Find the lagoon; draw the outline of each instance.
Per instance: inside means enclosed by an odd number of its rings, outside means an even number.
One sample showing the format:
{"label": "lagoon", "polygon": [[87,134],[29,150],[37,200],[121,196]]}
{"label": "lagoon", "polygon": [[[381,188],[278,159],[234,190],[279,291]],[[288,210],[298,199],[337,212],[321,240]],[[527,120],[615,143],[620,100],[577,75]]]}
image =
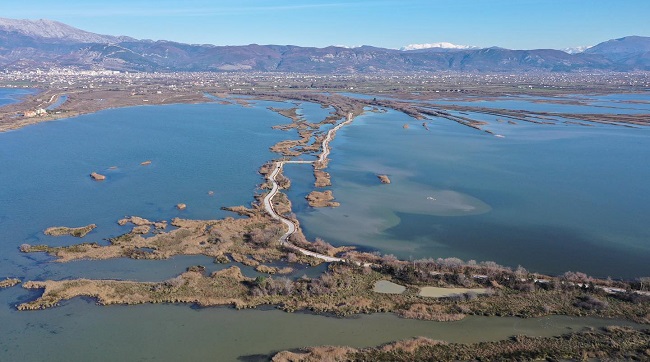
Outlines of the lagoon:
{"label": "lagoon", "polygon": [[[314,183],[310,165],[292,165],[284,170],[293,182],[288,193],[303,227],[310,238],[320,237],[329,242],[415,258],[456,256],[465,259],[492,260],[515,267],[518,263],[534,271],[557,273],[572,270],[616,277],[647,276],[649,230],[644,223],[650,203],[647,180],[648,130],[598,125],[590,128],[571,125],[501,124],[492,119],[489,126],[506,138],[498,138],[440,119],[429,120],[429,132],[405,115],[391,112],[381,114],[367,113],[340,130],[331,145],[332,188],[341,208],[310,210],[303,199]],[[192,265],[203,264],[210,270],[219,269],[207,257],[181,256],[162,261],[125,260],[81,261],[61,265],[45,255],[18,253],[20,243],[62,245],[80,242],[72,237],[47,237],[41,231],[53,225],[78,226],[95,223],[99,226],[82,241],[99,241],[128,231],[115,223],[126,214],[167,221],[174,217],[208,219],[234,216],[219,207],[250,203],[262,178],[256,172],[261,164],[278,156],[268,151],[269,146],[296,133],[273,130],[271,126],[289,121],[265,107],[290,107],[294,104],[256,101],[250,107],[216,104],[149,106],[109,110],[88,115],[30,126],[0,136],[0,277],[18,277],[24,280],[99,278],[157,281],[171,278]],[[502,339],[514,334],[556,335],[585,327],[627,323],[585,318],[555,317],[526,320],[514,318],[473,318],[447,323],[406,320],[382,314],[342,319],[272,310],[195,309],[185,305],[95,306],[92,301],[77,298],[49,311],[17,312],[13,306],[40,293],[16,287],[0,291],[0,360],[141,359],[231,359],[309,345],[342,344],[361,347],[417,336],[460,342]],[[318,105],[302,104],[302,115],[317,122],[328,113]],[[108,176],[105,182],[93,182],[87,175],[94,170]],[[384,186],[375,178],[378,173],[389,175],[393,183]],[[189,205],[183,212],[173,208],[179,201]],[[152,165],[139,165],[149,159]]]}

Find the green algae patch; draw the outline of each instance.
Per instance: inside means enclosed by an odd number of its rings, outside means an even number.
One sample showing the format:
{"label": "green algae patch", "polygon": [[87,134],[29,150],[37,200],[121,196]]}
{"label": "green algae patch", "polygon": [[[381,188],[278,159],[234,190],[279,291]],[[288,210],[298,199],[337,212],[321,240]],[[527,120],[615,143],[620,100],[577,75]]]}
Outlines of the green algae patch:
{"label": "green algae patch", "polygon": [[373,289],[374,292],[388,294],[399,294],[403,293],[406,289],[406,287],[386,280],[380,280],[375,283]]}

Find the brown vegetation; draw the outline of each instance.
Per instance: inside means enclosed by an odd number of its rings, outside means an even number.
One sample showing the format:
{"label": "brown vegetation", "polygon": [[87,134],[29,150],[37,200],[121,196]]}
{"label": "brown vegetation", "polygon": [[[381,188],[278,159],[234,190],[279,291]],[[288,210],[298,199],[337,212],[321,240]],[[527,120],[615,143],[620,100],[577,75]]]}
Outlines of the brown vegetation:
{"label": "brown vegetation", "polygon": [[382,175],[377,175],[381,183],[386,184],[390,184],[391,182],[391,181],[387,175],[381,174]]}
{"label": "brown vegetation", "polygon": [[317,187],[324,187],[331,186],[331,178],[329,173],[315,168],[314,172],[315,182],[314,186]]}
{"label": "brown vegetation", "polygon": [[297,122],[304,119],[299,115],[297,111],[298,109],[297,107],[286,109],[270,107],[268,107],[268,109],[281,115],[291,119],[293,122]]}
{"label": "brown vegetation", "polygon": [[23,244],[20,248],[22,252],[45,252],[56,257],[58,262],[65,262],[81,259],[106,259],[124,257],[139,259],[165,259],[175,255],[204,255],[217,258],[227,253],[235,253],[254,256],[261,260],[276,260],[281,258],[283,254],[277,243],[272,243],[273,237],[277,239],[282,232],[282,227],[270,221],[264,213],[254,212],[250,209],[252,213],[248,218],[199,221],[174,218],[171,224],[178,228],[168,232],[161,232],[149,237],[138,234],[146,230],[136,229],[158,224],[161,228],[163,223],[154,223],[142,218],[134,217],[120,220],[120,224],[126,224],[126,219],[138,226],[134,231],[109,240],[110,244],[105,246],[94,243],[86,243],[60,247],[52,247],[45,245],[35,245]]}
{"label": "brown vegetation", "polygon": [[82,238],[98,226],[95,224],[91,224],[86,226],[74,228],[60,226],[58,227],[53,227],[47,228],[44,232],[45,235],[56,236],[70,235],[75,237]]}
{"label": "brown vegetation", "polygon": [[[608,294],[597,288],[587,288],[565,284],[554,287],[550,284],[535,285],[533,291],[512,289],[503,278],[506,274],[474,279],[475,283],[491,285],[497,282],[504,286],[486,295],[467,294],[441,298],[426,298],[417,295],[417,287],[412,284],[406,284],[407,290],[401,294],[388,294],[373,292],[375,282],[391,277],[380,265],[373,268],[344,264],[333,264],[326,273],[315,279],[303,278],[293,281],[269,278],[254,281],[239,278],[238,268],[229,268],[237,277],[231,280],[225,274],[220,280],[222,284],[215,290],[208,286],[214,284],[211,278],[193,274],[189,275],[192,283],[184,282],[180,299],[174,300],[211,305],[231,304],[250,307],[265,304],[277,305],[288,311],[307,309],[321,313],[333,313],[339,315],[380,312],[393,312],[403,317],[442,321],[457,320],[467,315],[536,317],[552,314],[620,318],[650,325],[650,298],[637,294]],[[57,304],[61,300],[83,295],[99,298],[100,303],[147,303],[164,302],[177,295],[173,289],[164,300],[155,291],[165,288],[165,283],[138,283],[133,282],[84,280],[81,287],[78,281],[71,281],[26,283],[25,288],[46,288],[41,298],[25,304],[21,308],[44,308]],[[266,255],[253,253],[246,254],[233,252],[230,257],[243,264],[258,267]],[[239,290],[238,294],[230,293],[227,303],[222,299],[221,288]],[[129,295],[120,295],[123,287],[129,291]],[[441,275],[454,276],[452,272],[445,270]],[[186,273],[177,278],[188,281]]]}
{"label": "brown vegetation", "polygon": [[102,181],[106,179],[106,176],[95,172],[92,172],[90,175],[91,178],[96,181]]}
{"label": "brown vegetation", "polygon": [[122,226],[130,223],[136,226],[152,226],[160,230],[166,229],[167,225],[167,221],[164,220],[156,222],[136,216],[132,216],[130,217],[126,217],[117,221],[118,224]]}
{"label": "brown vegetation", "polygon": [[517,336],[507,340],[464,344],[441,342],[422,337],[364,349],[354,349],[347,347],[311,347],[298,352],[283,351],[272,357],[273,362],[306,362],[327,360],[335,361],[461,361],[478,360],[482,361],[575,360],[647,360],[650,356],[650,329],[638,330],[619,327],[609,327],[601,330],[592,330],[567,334],[557,337],[539,337]]}
{"label": "brown vegetation", "polygon": [[340,202],[332,201],[334,198],[331,190],[327,190],[325,191],[313,191],[305,197],[311,207],[336,207],[340,206]]}
{"label": "brown vegetation", "polygon": [[7,288],[14,286],[22,282],[18,279],[14,278],[8,278],[4,280],[0,280],[0,289]]}

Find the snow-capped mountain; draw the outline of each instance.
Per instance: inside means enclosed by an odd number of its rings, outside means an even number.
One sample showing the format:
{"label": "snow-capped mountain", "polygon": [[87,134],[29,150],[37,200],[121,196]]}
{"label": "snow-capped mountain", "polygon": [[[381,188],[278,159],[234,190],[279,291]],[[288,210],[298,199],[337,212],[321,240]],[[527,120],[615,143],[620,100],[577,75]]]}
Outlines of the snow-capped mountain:
{"label": "snow-capped mountain", "polygon": [[547,49],[513,50],[495,47],[479,49],[475,47],[448,43],[412,44],[399,50],[368,46],[348,48],[330,46],[323,48],[282,45],[258,45],[254,44],[238,46],[195,45],[164,41],[138,40],[131,38],[94,34],[52,20],[26,20],[0,19],[0,70],[16,70],[47,69],[58,67],[76,67],[80,69],[104,69],[130,71],[236,71],[285,72],[330,74],[355,73],[460,71],[465,72],[564,72],[594,70],[632,71],[637,70],[650,71],[650,37],[633,36],[607,41],[574,55],[558,50]]}
{"label": "snow-capped mountain", "polygon": [[445,49],[455,49],[459,50],[472,49],[478,49],[479,47],[467,45],[460,45],[454,44],[447,42],[435,42],[437,43],[414,44],[410,44],[400,48],[400,50],[405,51],[416,50],[436,48]]}
{"label": "snow-capped mountain", "polygon": [[591,47],[592,46],[575,46],[577,47],[573,47],[561,49],[563,51],[569,54],[576,54],[584,52],[587,49]]}

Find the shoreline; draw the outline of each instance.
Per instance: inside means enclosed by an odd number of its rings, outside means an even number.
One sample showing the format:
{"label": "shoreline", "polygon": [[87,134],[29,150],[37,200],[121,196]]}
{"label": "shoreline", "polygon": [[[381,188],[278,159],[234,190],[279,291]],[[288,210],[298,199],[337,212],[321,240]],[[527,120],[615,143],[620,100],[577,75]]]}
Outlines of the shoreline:
{"label": "shoreline", "polygon": [[[46,122],[73,118],[106,110],[142,106],[154,106],[178,104],[194,104],[218,102],[207,97],[199,92],[189,92],[177,95],[170,98],[142,95],[135,97],[123,93],[118,97],[113,99],[113,103],[102,103],[103,99],[94,99],[93,91],[83,93],[85,98],[78,99],[73,96],[80,94],[73,92],[53,93],[49,90],[41,90],[33,94],[26,95],[18,102],[5,105],[0,108],[0,133],[7,132]],[[45,115],[29,117],[19,115],[30,110],[45,109],[56,102],[39,101],[38,97],[50,95],[52,101],[64,93],[68,96],[68,100],[54,110],[46,111]],[[85,106],[84,102],[92,102]]]}
{"label": "shoreline", "polygon": [[[172,94],[150,89],[144,92],[136,92],[129,87],[119,90],[95,89],[76,90],[49,88],[40,88],[35,84],[36,93],[23,96],[19,102],[0,106],[0,133],[18,129],[35,124],[99,112],[103,110],[145,105],[190,104],[217,102],[223,102],[223,97],[232,96],[249,96],[257,100],[306,101],[324,105],[328,103],[324,98],[339,98],[331,104],[338,112],[342,108],[337,103],[355,107],[354,114],[365,107],[382,107],[405,113],[416,120],[422,120],[429,117],[444,118],[489,134],[495,134],[484,127],[486,123],[462,115],[466,112],[495,116],[520,122],[556,124],[559,117],[578,124],[583,121],[587,125],[600,124],[630,127],[643,127],[650,126],[650,113],[614,114],[604,113],[600,114],[531,111],[481,107],[478,101],[492,99],[495,95],[454,95],[454,99],[465,100],[471,96],[469,100],[477,102],[477,106],[435,103],[441,96],[436,93],[417,96],[397,91],[382,94],[381,98],[372,99],[351,97],[335,91],[326,97],[322,92],[281,89],[270,92],[251,90],[228,91],[218,88],[203,87],[199,89],[183,90]],[[23,117],[19,114],[31,110],[44,109],[65,93],[68,99],[54,110],[49,111],[43,116]],[[302,116],[295,112],[297,107],[285,109],[270,109],[294,122],[303,120]],[[600,94],[611,94],[613,90],[603,93],[583,92],[579,89],[571,90],[566,89],[551,96],[564,97],[571,95]],[[544,95],[544,99],[530,100],[534,102],[582,104],[576,100],[562,99],[546,99],[550,95]],[[645,93],[641,91],[617,89],[618,93],[630,94]],[[428,96],[434,97],[427,102],[419,102]],[[231,103],[243,106],[246,102],[235,101]],[[47,95],[52,102],[39,98]],[[459,112],[461,115],[453,115],[448,111]],[[613,108],[609,106],[597,106],[605,108]],[[510,93],[504,93],[499,96],[505,96]]]}

